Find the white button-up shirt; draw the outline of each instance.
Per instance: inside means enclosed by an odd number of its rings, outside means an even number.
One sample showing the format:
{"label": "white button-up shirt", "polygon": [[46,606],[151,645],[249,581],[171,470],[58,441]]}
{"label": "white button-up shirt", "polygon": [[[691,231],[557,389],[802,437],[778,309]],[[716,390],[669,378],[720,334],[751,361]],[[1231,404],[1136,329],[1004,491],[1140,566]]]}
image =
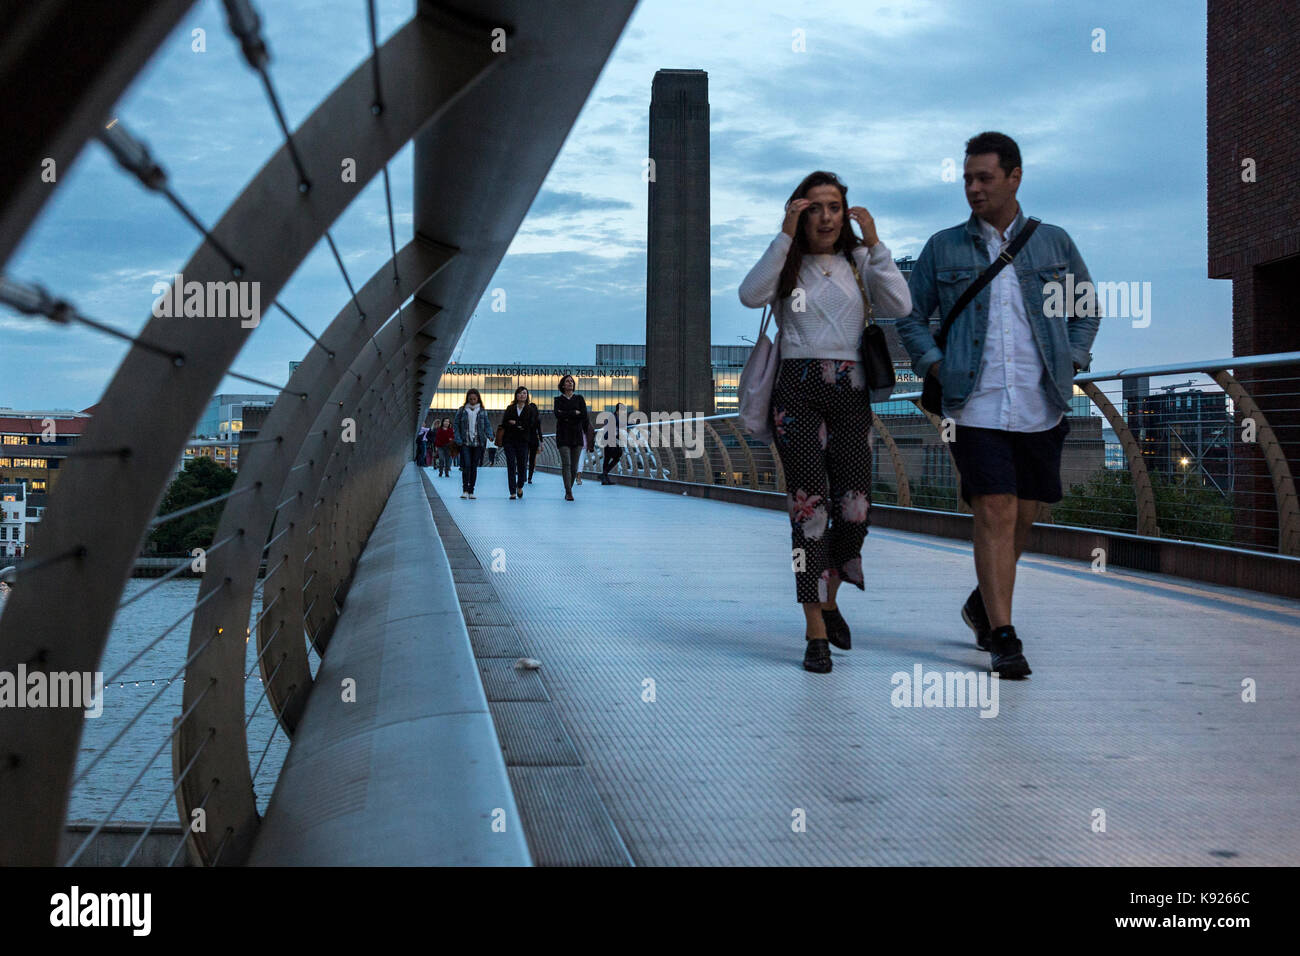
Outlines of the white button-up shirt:
{"label": "white button-up shirt", "polygon": [[[1014,262],[1003,268],[989,284],[990,293],[988,325],[978,377],[969,399],[961,409],[949,409],[945,402],[944,413],[959,425],[1019,432],[1037,432],[1054,428],[1064,416],[1050,405],[1042,384],[1045,368],[1028,320]],[[996,228],[981,218],[978,222],[987,247],[991,264],[1009,241],[1017,227],[1026,221],[1022,211],[1000,236]]]}

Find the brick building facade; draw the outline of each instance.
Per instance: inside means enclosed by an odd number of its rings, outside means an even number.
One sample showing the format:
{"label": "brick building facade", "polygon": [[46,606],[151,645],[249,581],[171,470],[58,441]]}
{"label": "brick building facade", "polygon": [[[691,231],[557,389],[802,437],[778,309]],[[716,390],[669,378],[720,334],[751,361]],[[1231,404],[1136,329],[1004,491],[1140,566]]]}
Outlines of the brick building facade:
{"label": "brick building facade", "polygon": [[[1271,0],[1207,0],[1207,181],[1209,277],[1232,280],[1233,355],[1249,355],[1300,350],[1300,122],[1300,3]],[[1282,442],[1293,476],[1300,472],[1300,364],[1236,376],[1257,401]],[[1237,500],[1239,537],[1242,543],[1276,547],[1277,522],[1274,492],[1261,452],[1249,451]]]}

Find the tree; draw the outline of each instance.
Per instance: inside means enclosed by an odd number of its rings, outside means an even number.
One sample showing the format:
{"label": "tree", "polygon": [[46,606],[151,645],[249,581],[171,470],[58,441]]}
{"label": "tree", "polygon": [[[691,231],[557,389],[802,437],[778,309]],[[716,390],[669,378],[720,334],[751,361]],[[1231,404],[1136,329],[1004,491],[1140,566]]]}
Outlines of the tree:
{"label": "tree", "polygon": [[[1231,540],[1234,515],[1231,502],[1216,490],[1182,476],[1172,479],[1157,472],[1150,474],[1158,524],[1163,537],[1214,542]],[[1082,483],[1073,485],[1060,503],[1052,506],[1052,523],[1098,529],[1136,533],[1137,523],[1136,497],[1130,471],[1124,469],[1098,471]]]}
{"label": "tree", "polygon": [[[199,457],[187,462],[183,472],[174,479],[163,498],[158,513],[160,517],[230,492],[236,477],[233,471],[205,457]],[[192,512],[158,526],[152,531],[149,541],[159,553],[188,553],[195,547],[207,548],[211,545],[224,506],[222,502]]]}

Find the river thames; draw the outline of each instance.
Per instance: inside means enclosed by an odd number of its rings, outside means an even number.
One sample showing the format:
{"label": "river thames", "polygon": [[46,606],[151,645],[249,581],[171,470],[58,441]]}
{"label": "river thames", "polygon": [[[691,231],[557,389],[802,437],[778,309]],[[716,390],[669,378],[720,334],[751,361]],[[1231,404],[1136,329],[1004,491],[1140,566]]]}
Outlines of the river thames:
{"label": "river thames", "polygon": [[[72,791],[68,812],[68,822],[149,822],[163,807],[159,823],[176,821],[170,742],[156,754],[182,709],[183,674],[174,677],[187,657],[191,618],[185,620],[123,671],[123,666],[193,607],[201,582],[196,578],[179,578],[160,584],[143,598],[121,609],[116,616],[100,667],[105,681],[101,717],[84,719],[76,775],[110,744],[111,750]],[[247,729],[251,770],[266,755],[254,783],[259,812],[264,812],[288,749],[288,741],[271,712],[257,669],[246,683],[245,716],[258,709]],[[157,579],[131,578],[124,592],[124,602],[147,588]],[[145,706],[145,712],[116,743],[111,743]],[[246,655],[245,672],[253,668],[254,652]],[[260,600],[254,600],[254,616],[260,608]],[[131,787],[143,768],[144,775]],[[0,610],[6,597],[0,593]]]}

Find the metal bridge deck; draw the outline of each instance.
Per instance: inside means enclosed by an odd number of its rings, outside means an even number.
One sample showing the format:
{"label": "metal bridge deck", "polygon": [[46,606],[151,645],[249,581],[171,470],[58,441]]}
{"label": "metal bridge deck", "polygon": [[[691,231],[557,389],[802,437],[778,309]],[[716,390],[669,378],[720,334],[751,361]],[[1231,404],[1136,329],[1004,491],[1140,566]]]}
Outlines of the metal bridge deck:
{"label": "metal bridge deck", "polygon": [[[813,675],[800,669],[803,628],[789,567],[787,518],[780,512],[586,481],[566,503],[558,477],[538,472],[523,501],[508,501],[503,468],[481,470],[475,501],[459,499],[459,475],[429,478],[485,570],[499,547],[505,570],[485,573],[529,656],[538,658],[549,694],[633,860],[640,865],[976,865],[1295,864],[1300,861],[1300,602],[1125,570],[1091,571],[1091,565],[1031,554],[1021,560],[1015,618],[1034,672],[1029,681],[1000,683],[996,718],[982,718],[977,708],[894,707],[894,673],[985,671],[989,656],[977,650],[957,611],[974,582],[968,544],[874,528],[863,550],[873,582],[867,593],[842,588],[840,606],[853,630],[853,651],[835,651],[832,675]],[[1257,703],[1242,700],[1247,678],[1257,684]],[[643,700],[647,680],[654,681],[654,702]]]}

